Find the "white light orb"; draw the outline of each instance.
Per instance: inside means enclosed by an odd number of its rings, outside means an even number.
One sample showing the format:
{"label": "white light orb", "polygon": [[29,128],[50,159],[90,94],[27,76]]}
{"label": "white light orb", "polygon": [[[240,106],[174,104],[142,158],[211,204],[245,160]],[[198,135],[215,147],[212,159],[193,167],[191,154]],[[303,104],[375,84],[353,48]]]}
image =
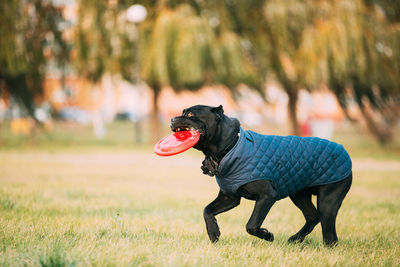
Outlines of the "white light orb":
{"label": "white light orb", "polygon": [[127,9],[127,13],[126,13],[128,21],[135,23],[139,23],[143,21],[146,18],[147,14],[146,8],[144,6],[137,4],[131,6]]}

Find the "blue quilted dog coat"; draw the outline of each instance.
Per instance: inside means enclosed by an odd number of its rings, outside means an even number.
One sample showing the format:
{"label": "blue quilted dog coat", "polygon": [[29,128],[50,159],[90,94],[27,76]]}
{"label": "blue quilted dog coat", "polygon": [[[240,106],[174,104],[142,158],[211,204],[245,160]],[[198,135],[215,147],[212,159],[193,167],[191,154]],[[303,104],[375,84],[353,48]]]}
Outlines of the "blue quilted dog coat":
{"label": "blue quilted dog coat", "polygon": [[333,183],[344,179],[349,176],[352,170],[352,165],[350,157],[342,145],[323,139],[315,137],[281,136],[269,135],[264,135],[251,131],[246,131],[240,128],[240,137],[235,145],[224,157],[219,164],[216,179],[218,184],[222,191],[235,195],[239,187],[249,182],[264,179],[272,181],[278,193],[277,200],[281,199],[300,191],[305,188],[313,186]]}

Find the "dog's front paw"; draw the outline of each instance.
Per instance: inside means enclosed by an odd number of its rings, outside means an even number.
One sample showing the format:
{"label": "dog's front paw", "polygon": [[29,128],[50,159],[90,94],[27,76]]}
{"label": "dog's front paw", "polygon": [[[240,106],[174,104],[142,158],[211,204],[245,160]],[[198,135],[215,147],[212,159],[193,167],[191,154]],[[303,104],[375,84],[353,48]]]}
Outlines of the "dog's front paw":
{"label": "dog's front paw", "polygon": [[205,166],[204,161],[203,162],[201,168],[201,169],[203,173],[204,174],[209,175],[210,173],[209,169]]}
{"label": "dog's front paw", "polygon": [[220,231],[218,225],[215,223],[210,223],[212,224],[207,224],[207,232],[210,240],[214,243],[218,241],[220,236]]}
{"label": "dog's front paw", "polygon": [[214,176],[214,173],[208,168],[210,167],[206,160],[205,159],[202,163],[201,169],[203,173],[203,174],[208,175],[212,177]]}
{"label": "dog's front paw", "polygon": [[264,228],[260,228],[258,233],[257,234],[258,237],[271,242],[274,240],[274,235],[266,229]]}
{"label": "dog's front paw", "polygon": [[216,174],[218,164],[214,161],[208,157],[206,157],[205,160],[203,160],[201,168],[204,174],[208,175],[212,177]]}

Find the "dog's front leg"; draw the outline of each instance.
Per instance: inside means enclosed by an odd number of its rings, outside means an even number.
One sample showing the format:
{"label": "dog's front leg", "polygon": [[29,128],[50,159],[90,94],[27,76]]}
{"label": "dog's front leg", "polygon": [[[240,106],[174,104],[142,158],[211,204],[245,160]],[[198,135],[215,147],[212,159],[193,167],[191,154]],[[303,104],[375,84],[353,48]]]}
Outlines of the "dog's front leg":
{"label": "dog's front leg", "polygon": [[216,215],[229,210],[239,205],[240,203],[240,197],[232,195],[227,194],[222,191],[220,191],[216,199],[206,206],[203,213],[206,225],[207,232],[209,237],[212,242],[217,242],[220,236],[220,231],[215,217]]}

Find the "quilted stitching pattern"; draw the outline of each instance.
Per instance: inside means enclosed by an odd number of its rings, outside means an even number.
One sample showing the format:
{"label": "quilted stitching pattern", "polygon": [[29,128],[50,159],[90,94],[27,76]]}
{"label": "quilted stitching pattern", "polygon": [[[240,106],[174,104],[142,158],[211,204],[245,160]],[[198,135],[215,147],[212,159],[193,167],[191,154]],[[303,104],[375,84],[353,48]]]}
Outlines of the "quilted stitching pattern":
{"label": "quilted stitching pattern", "polygon": [[327,140],[314,137],[282,136],[263,135],[250,131],[245,131],[241,128],[241,135],[238,142],[235,146],[224,158],[220,163],[219,170],[216,180],[223,191],[230,193],[235,193],[240,186],[251,181],[265,179],[272,180],[278,192],[278,199],[284,198],[297,192],[307,187],[337,182],[347,177],[351,171],[351,159],[345,150],[342,145]]}

